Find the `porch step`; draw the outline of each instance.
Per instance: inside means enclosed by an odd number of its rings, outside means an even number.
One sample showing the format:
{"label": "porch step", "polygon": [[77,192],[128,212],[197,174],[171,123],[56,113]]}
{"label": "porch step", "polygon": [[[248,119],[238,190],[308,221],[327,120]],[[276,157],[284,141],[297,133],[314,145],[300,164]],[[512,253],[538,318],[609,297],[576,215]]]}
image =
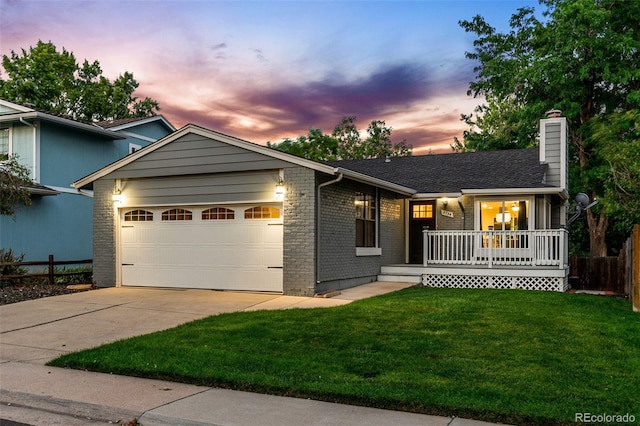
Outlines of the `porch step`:
{"label": "porch step", "polygon": [[378,275],[377,281],[384,282],[402,282],[418,284],[422,284],[422,279],[421,275]]}
{"label": "porch step", "polygon": [[378,276],[378,281],[391,282],[404,282],[418,284],[422,283],[422,275],[426,269],[419,265],[387,265],[381,267],[381,272]]}

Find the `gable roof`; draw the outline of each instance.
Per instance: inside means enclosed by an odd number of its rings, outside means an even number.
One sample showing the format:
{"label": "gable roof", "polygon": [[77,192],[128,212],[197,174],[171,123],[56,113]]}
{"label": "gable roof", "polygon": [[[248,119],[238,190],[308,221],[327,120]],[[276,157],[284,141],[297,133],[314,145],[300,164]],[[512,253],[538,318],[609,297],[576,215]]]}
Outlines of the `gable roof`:
{"label": "gable roof", "polygon": [[114,120],[96,122],[96,124],[105,129],[109,129],[113,131],[118,131],[123,130],[157,121],[163,125],[172,132],[176,130],[174,126],[162,115],[156,115],[148,117],[133,117]]}
{"label": "gable roof", "polygon": [[91,186],[93,182],[157,150],[170,143],[190,134],[194,134],[224,143],[289,163],[331,175],[337,175],[342,174],[351,179],[388,189],[406,195],[413,195],[416,190],[371,176],[367,176],[355,171],[341,169],[325,164],[313,161],[231,136],[192,124],[188,124],[175,132],[121,159],[116,161],[93,173],[73,183],[71,187],[82,188]]}
{"label": "gable roof", "polygon": [[560,192],[560,188],[553,188],[543,182],[547,165],[540,163],[538,148],[443,154],[360,160],[346,160],[327,162],[328,165],[351,170],[397,184],[415,189],[420,194],[449,195],[460,195],[464,193],[479,193],[484,190],[509,192],[511,190],[535,189],[531,192],[547,193]]}

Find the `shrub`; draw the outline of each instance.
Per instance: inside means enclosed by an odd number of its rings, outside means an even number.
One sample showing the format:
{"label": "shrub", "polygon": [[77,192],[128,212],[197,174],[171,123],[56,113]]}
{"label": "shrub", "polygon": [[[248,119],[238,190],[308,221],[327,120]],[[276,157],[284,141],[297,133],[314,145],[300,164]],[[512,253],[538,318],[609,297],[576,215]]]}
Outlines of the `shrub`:
{"label": "shrub", "polygon": [[[24,259],[24,253],[18,256],[14,253],[12,249],[6,249],[0,248],[0,263],[7,263],[22,262]],[[26,269],[18,265],[6,265],[4,266],[0,266],[0,275],[22,275],[27,273]],[[11,280],[0,280],[0,287],[3,287],[7,285],[11,284]]]}

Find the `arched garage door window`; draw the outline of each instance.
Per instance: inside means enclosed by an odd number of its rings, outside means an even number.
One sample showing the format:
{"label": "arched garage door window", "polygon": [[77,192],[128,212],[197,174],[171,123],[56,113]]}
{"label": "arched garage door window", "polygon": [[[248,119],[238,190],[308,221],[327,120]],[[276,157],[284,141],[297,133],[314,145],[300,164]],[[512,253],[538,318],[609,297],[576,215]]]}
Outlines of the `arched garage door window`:
{"label": "arched garage door window", "polygon": [[216,207],[212,208],[202,211],[202,220],[231,220],[235,218],[235,214],[234,210],[222,207]]}
{"label": "arched garage door window", "polygon": [[188,210],[182,209],[173,209],[162,212],[162,221],[175,221],[188,220],[192,220],[192,212]]}
{"label": "arched garage door window", "polygon": [[149,211],[143,210],[134,210],[125,213],[124,218],[124,222],[139,221],[153,221],[153,213]]}
{"label": "arched garage door window", "polygon": [[267,206],[255,206],[257,207],[250,208],[245,210],[244,215],[245,219],[272,219],[280,217],[280,210],[276,208]]}

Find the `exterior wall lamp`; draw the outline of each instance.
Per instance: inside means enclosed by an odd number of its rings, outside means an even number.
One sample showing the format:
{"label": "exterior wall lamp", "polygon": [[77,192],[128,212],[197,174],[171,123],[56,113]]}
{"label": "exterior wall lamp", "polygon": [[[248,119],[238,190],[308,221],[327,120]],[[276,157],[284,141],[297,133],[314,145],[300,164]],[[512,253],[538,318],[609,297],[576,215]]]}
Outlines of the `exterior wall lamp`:
{"label": "exterior wall lamp", "polygon": [[444,197],[446,198],[442,198],[442,200],[441,200],[444,210],[446,210],[448,205],[448,198]]}
{"label": "exterior wall lamp", "polygon": [[278,181],[276,184],[276,187],[275,192],[276,196],[284,196],[285,193],[285,189],[284,182],[280,177]]}
{"label": "exterior wall lamp", "polygon": [[118,186],[114,186],[114,188],[112,194],[112,201],[115,203],[120,203],[122,200],[122,196],[120,188]]}

